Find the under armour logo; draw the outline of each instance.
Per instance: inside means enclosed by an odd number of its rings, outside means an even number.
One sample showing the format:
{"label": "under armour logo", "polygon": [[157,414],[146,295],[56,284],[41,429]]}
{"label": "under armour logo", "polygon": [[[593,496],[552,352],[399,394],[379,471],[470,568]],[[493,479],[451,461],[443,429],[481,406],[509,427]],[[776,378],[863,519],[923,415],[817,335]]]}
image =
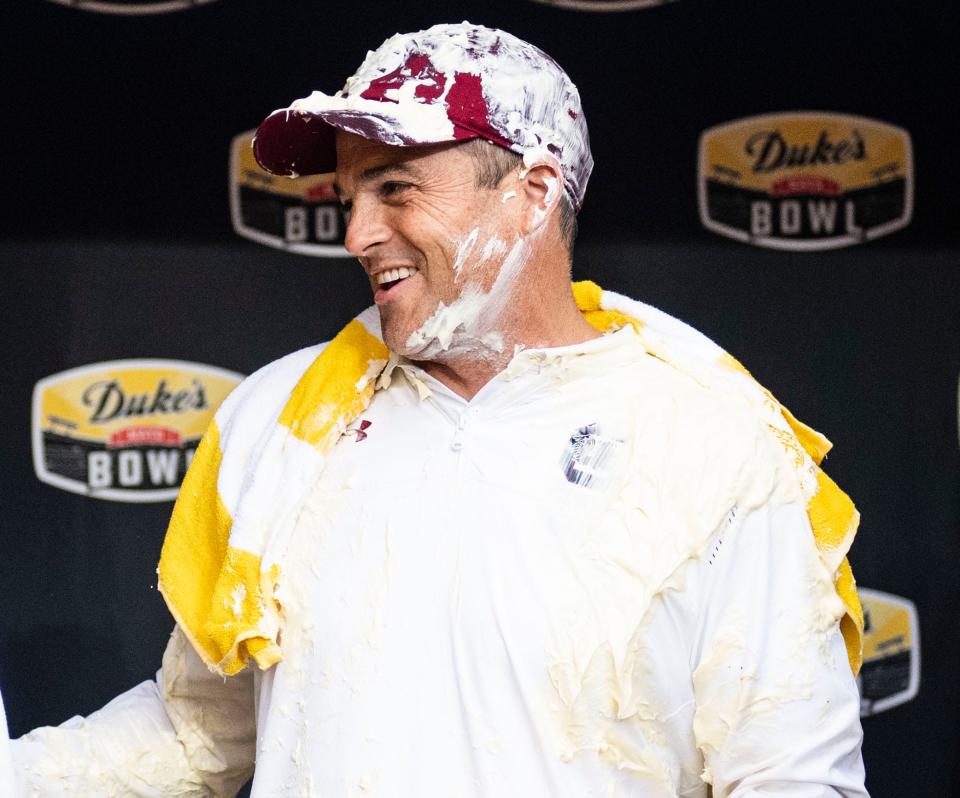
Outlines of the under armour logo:
{"label": "under armour logo", "polygon": [[345,435],[354,437],[357,442],[364,440],[368,435],[367,431],[373,423],[368,420],[361,420],[357,428],[349,427],[344,432]]}

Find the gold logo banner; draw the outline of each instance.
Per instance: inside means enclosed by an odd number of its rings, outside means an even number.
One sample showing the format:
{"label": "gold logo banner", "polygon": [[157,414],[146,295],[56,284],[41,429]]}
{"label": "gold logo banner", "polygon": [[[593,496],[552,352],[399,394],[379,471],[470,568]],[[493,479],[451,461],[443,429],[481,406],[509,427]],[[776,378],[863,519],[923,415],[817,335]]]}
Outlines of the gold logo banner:
{"label": "gold logo banner", "polygon": [[32,426],[34,467],[39,480],[63,489],[101,499],[128,502],[148,502],[174,500],[202,436],[220,403],[241,380],[241,374],[201,364],[174,360],[119,360],[93,364],[54,374],[38,382],[34,389]]}
{"label": "gold logo banner", "polygon": [[776,249],[819,250],[861,243],[897,231],[909,223],[913,206],[913,168],[911,139],[906,131],[883,122],[861,117],[815,112],[792,112],[746,118],[711,128],[702,134],[699,147],[698,188],[701,221],[708,229],[743,242]]}

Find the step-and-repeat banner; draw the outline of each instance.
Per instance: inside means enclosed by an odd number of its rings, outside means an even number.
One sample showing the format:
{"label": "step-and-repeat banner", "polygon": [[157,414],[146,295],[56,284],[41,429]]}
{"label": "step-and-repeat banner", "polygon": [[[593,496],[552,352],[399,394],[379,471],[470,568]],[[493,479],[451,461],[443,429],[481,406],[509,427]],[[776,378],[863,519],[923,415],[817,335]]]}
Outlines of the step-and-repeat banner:
{"label": "step-and-repeat banner", "polygon": [[[15,51],[25,109],[6,149],[17,161],[8,183],[22,199],[0,253],[7,281],[2,300],[6,371],[0,405],[9,428],[3,438],[0,687],[12,736],[89,711],[156,671],[172,623],[155,589],[155,565],[173,501],[212,413],[243,377],[276,357],[329,337],[371,299],[365,279],[343,249],[347,219],[335,197],[331,175],[279,179],[258,168],[250,148],[253,129],[266,112],[314,88],[333,90],[386,34],[432,24],[428,8],[402,13],[377,2],[337,10],[290,2],[57,2],[18,11],[19,35],[37,42]],[[795,413],[835,441],[829,472],[856,500],[864,519],[851,556],[864,606],[866,633],[860,688],[869,787],[876,796],[953,794],[958,780],[958,580],[958,373],[960,369],[960,246],[943,207],[953,205],[952,138],[928,133],[936,77],[945,74],[924,35],[940,30],[935,19],[914,21],[921,33],[899,38],[899,66],[880,66],[868,44],[900,34],[895,6],[835,12],[861,25],[863,48],[833,54],[839,32],[811,41],[816,26],[733,4],[646,0],[542,0],[484,10],[463,2],[450,16],[504,27],[543,46],[574,75],[589,119],[598,164],[582,218],[573,274],[650,302],[697,326],[734,354]],[[858,58],[869,58],[887,94],[830,75]]]}

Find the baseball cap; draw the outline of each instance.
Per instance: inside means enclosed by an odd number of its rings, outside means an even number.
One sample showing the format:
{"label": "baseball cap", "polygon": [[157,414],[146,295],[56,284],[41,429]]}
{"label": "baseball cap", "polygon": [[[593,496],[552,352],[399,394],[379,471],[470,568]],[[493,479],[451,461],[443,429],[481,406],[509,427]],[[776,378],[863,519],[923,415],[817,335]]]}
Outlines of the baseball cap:
{"label": "baseball cap", "polygon": [[294,177],[332,172],[336,169],[335,128],[389,145],[412,146],[481,138],[520,154],[528,165],[549,154],[560,163],[565,188],[576,211],[580,210],[593,163],[586,124],[576,86],[554,60],[538,48],[506,32],[465,22],[457,24],[439,24],[420,32],[394,35],[367,56],[360,68],[333,96],[318,91],[270,114],[259,127],[254,138],[254,154],[261,167],[274,174]]}

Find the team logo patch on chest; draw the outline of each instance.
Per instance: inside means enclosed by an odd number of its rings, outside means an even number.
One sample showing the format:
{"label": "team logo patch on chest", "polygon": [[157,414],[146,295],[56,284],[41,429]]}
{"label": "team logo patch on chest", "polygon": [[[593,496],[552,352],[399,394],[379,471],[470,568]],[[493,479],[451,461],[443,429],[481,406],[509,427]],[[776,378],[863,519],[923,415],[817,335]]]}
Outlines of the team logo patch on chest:
{"label": "team logo patch on chest", "polygon": [[617,467],[623,456],[624,441],[606,432],[595,422],[578,428],[570,437],[560,462],[565,478],[571,483],[582,487],[603,488],[617,471]]}

